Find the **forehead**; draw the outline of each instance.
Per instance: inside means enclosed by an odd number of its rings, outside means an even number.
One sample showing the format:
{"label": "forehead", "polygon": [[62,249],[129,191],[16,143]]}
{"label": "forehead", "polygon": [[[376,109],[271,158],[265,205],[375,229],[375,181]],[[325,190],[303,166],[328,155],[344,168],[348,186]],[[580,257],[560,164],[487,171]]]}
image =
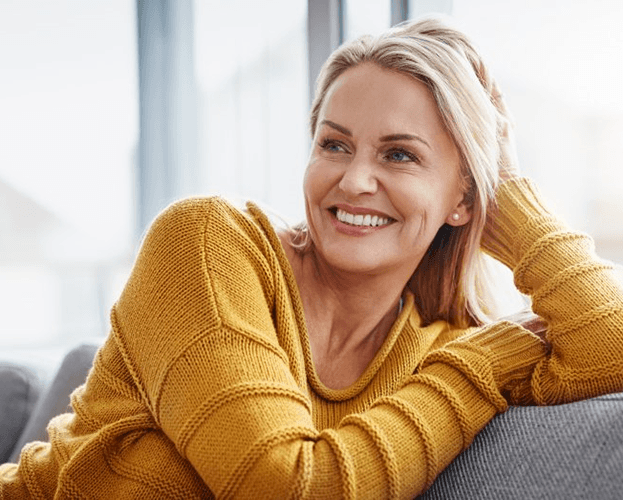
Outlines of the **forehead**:
{"label": "forehead", "polygon": [[[432,93],[426,84],[410,76],[382,68],[372,63],[365,63],[345,71],[330,87],[320,112],[320,118],[334,121],[350,128],[365,124],[367,130],[373,124],[375,129],[382,129],[388,133],[399,132],[395,129],[425,128],[431,134],[445,133],[445,128],[435,100]],[[409,130],[399,130],[404,133]]]}

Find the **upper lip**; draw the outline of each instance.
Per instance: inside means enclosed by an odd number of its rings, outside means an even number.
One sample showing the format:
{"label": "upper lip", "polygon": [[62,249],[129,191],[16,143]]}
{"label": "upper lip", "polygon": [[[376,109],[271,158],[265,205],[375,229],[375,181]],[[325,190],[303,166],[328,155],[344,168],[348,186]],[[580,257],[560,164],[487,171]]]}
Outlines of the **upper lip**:
{"label": "upper lip", "polygon": [[330,209],[340,209],[349,213],[356,215],[368,215],[374,216],[374,215],[385,218],[393,219],[391,216],[383,212],[374,209],[363,207],[357,207],[342,203],[331,205]]}

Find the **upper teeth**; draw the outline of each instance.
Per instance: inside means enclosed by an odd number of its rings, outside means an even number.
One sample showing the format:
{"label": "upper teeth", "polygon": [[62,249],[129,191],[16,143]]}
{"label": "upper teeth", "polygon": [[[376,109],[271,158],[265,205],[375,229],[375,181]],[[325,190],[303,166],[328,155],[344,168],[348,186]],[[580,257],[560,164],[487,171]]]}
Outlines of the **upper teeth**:
{"label": "upper teeth", "polygon": [[376,215],[372,215],[368,214],[364,216],[360,214],[356,215],[352,214],[340,209],[336,209],[336,216],[339,221],[353,225],[360,226],[369,226],[373,227],[385,225],[389,224],[390,220],[389,218],[380,217]]}

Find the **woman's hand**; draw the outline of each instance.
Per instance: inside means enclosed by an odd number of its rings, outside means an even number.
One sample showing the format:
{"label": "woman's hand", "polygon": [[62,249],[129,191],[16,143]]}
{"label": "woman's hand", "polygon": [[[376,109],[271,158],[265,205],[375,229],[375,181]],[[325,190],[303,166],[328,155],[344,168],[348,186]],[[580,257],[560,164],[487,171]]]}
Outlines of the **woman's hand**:
{"label": "woman's hand", "polygon": [[541,339],[546,340],[545,338],[548,326],[547,322],[542,318],[529,309],[525,309],[511,315],[501,318],[502,320],[506,320],[518,324],[541,338]]}

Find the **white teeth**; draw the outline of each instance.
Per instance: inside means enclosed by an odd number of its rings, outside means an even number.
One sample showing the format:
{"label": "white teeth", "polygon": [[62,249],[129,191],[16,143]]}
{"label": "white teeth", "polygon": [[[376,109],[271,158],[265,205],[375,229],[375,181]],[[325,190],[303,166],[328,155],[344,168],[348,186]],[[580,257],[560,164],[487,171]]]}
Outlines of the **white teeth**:
{"label": "white teeth", "polygon": [[340,209],[336,209],[336,215],[337,219],[345,223],[357,226],[365,226],[376,227],[389,224],[390,219],[388,218],[379,217],[376,215],[372,216],[369,214],[365,215],[354,215]]}

